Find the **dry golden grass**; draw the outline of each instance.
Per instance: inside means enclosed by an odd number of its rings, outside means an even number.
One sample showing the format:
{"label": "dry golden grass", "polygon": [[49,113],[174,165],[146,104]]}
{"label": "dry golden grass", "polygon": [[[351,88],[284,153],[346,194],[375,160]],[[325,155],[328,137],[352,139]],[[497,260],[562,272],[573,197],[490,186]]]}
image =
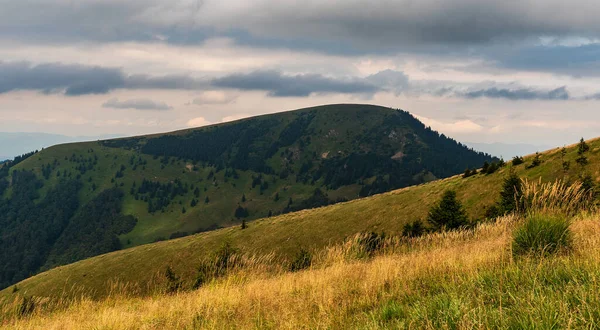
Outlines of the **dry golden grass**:
{"label": "dry golden grass", "polygon": [[[574,252],[569,256],[538,260],[514,261],[510,256],[511,233],[518,222],[514,217],[505,217],[494,223],[481,224],[474,230],[431,234],[415,239],[388,239],[384,249],[371,259],[356,259],[356,246],[358,236],[341,245],[331,247],[316,254],[311,269],[294,273],[285,272],[285,265],[274,266],[274,260],[244,257],[244,267],[195,291],[182,292],[171,295],[159,294],[144,298],[116,294],[101,301],[83,299],[53,312],[40,310],[27,317],[6,319],[2,325],[7,328],[16,329],[225,329],[233,328],[254,329],[275,328],[279,329],[404,328],[482,328],[511,326],[544,325],[546,310],[558,308],[560,317],[568,314],[573,325],[595,324],[592,310],[600,306],[598,299],[583,296],[586,290],[600,287],[600,224],[596,215],[575,217],[572,226],[576,238]],[[569,289],[583,305],[574,310],[569,301],[558,293],[542,291],[556,289],[554,282],[544,283],[562,268],[565,272],[564,283],[571,283],[570,276],[577,287]],[[526,285],[541,285],[540,291],[531,296]],[[530,320],[522,316],[537,312]],[[439,308],[448,310],[450,314],[439,313]],[[19,308],[17,304],[3,308]]]}
{"label": "dry golden grass", "polygon": [[358,260],[352,257],[357,238],[350,240],[346,244],[329,248],[318,255],[311,269],[295,273],[285,273],[266,266],[264,260],[252,263],[248,262],[245,268],[196,291],[167,295],[157,295],[144,299],[117,295],[100,302],[85,299],[72,305],[65,310],[47,314],[42,312],[21,320],[11,321],[5,325],[18,329],[73,329],[90,328],[113,329],[206,328],[339,328],[360,320],[364,315],[356,312],[366,306],[376,305],[389,292],[407,287],[410,282],[425,274],[462,272],[467,273],[492,266],[501,262],[510,232],[511,222],[508,218],[496,224],[486,224],[479,227],[473,232],[468,231],[433,234],[403,242],[396,240],[389,240],[385,250],[372,260]]}
{"label": "dry golden grass", "polygon": [[554,213],[559,213],[567,215],[573,215],[582,212],[586,212],[595,211],[596,205],[595,205],[592,191],[584,189],[582,182],[578,181],[570,184],[564,181],[559,179],[553,182],[543,182],[540,177],[538,180],[532,181],[523,178],[523,195],[522,200],[525,210],[533,210],[537,212],[545,214]]}
{"label": "dry golden grass", "polygon": [[587,212],[573,216],[571,228],[575,238],[572,253],[544,258],[513,259],[510,251],[513,231],[521,222],[516,216],[503,217],[492,223],[481,223],[475,229],[431,234],[412,239],[392,237],[387,239],[374,256],[366,256],[360,245],[365,235],[357,235],[344,243],[313,252],[313,265],[304,271],[288,272],[288,265],[274,256],[238,256],[226,276],[214,279],[197,290],[186,290],[173,294],[156,291],[152,296],[139,297],[126,286],[114,285],[108,298],[98,301],[82,297],[74,301],[35,300],[36,309],[29,315],[19,317],[17,311],[24,306],[20,297],[0,307],[0,326],[13,329],[266,329],[307,329],[450,328],[461,329],[484,328],[596,328],[600,325],[600,247],[600,216],[589,206],[589,198],[579,193],[579,185],[526,183],[526,193],[536,214],[563,212],[572,214],[579,209]]}

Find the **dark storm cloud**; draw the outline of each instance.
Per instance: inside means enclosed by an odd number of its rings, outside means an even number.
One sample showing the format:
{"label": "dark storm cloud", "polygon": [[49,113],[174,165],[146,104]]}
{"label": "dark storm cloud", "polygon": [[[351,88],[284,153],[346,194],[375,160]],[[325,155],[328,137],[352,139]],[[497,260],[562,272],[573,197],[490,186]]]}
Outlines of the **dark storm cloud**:
{"label": "dark storm cloud", "polygon": [[[117,89],[128,89],[191,90],[234,89],[244,91],[263,91],[273,97],[305,97],[315,94],[340,94],[359,95],[369,97],[378,92],[391,92],[397,95],[407,91],[418,94],[429,94],[435,96],[451,96],[469,99],[486,98],[517,100],[568,100],[572,98],[565,86],[550,90],[546,90],[527,86],[508,87],[495,85],[487,87],[466,89],[449,82],[434,87],[413,82],[402,71],[385,70],[366,77],[347,77],[341,78],[312,73],[300,74],[288,74],[274,70],[261,70],[248,73],[235,73],[217,78],[195,78],[189,75],[171,75],[161,76],[139,75],[128,75],[118,68],[51,63],[33,65],[26,62],[0,62],[0,94],[20,90],[30,90],[45,93],[62,93],[67,96],[76,96],[94,94],[105,94]],[[137,100],[119,101],[113,98],[102,106],[114,108],[129,108],[151,110],[168,110],[168,105],[147,100]],[[582,98],[590,100],[600,99],[597,94]]]}
{"label": "dark storm cloud", "polygon": [[283,75],[280,71],[269,70],[267,71],[257,71],[246,74],[234,74],[212,80],[212,85],[216,87],[243,90],[266,91],[270,96],[283,97],[295,96],[294,97],[308,96],[314,93],[319,94],[333,93],[350,94],[372,94],[381,90],[381,88],[364,80],[354,79],[343,80],[331,78],[318,74]]}
{"label": "dark storm cloud", "polygon": [[494,0],[490,1],[470,0],[419,0],[405,0],[372,2],[351,0],[341,2],[315,1],[303,3],[293,0],[259,0],[250,2],[239,0],[220,1],[216,0],[81,0],[76,2],[69,0],[0,0],[0,36],[44,42],[66,42],[76,40],[101,41],[138,41],[161,40],[177,44],[198,44],[212,36],[229,36],[243,43],[272,47],[308,48],[328,52],[378,52],[382,50],[403,50],[420,45],[458,45],[487,43],[495,40],[544,36],[599,36],[600,23],[597,19],[600,9],[593,1],[572,0],[567,7],[562,0]]}
{"label": "dark storm cloud", "polygon": [[148,99],[133,99],[121,101],[116,98],[113,98],[102,104],[102,107],[106,108],[123,109],[149,110],[171,110],[172,107],[162,102],[158,102]]}
{"label": "dark storm cloud", "polygon": [[93,66],[71,65],[67,65],[58,63],[51,63],[34,65],[24,62],[0,62],[0,93],[4,93],[15,90],[36,90],[48,93],[60,92],[64,91],[66,95],[73,96],[87,94],[101,94],[106,93],[112,89],[122,87],[125,82],[122,72],[118,69]]}
{"label": "dark storm cloud", "polygon": [[128,76],[120,68],[115,68],[54,63],[47,63],[35,65],[25,62],[0,62],[0,93],[4,93],[19,90],[32,90],[47,93],[63,93],[68,96],[75,96],[93,94],[105,94],[115,89],[165,89],[198,90],[207,85],[204,80],[182,75],[157,76],[135,75]]}
{"label": "dark storm cloud", "polygon": [[565,86],[550,90],[538,90],[530,88],[518,88],[514,89],[491,87],[493,88],[474,90],[463,93],[459,93],[456,95],[471,99],[486,97],[487,98],[515,100],[570,100],[570,95]]}
{"label": "dark storm cloud", "polygon": [[537,46],[520,48],[512,51],[502,52],[495,54],[490,54],[490,57],[497,60],[500,67],[511,69],[522,70],[552,72],[580,76],[593,76],[600,75],[600,43],[575,46]]}

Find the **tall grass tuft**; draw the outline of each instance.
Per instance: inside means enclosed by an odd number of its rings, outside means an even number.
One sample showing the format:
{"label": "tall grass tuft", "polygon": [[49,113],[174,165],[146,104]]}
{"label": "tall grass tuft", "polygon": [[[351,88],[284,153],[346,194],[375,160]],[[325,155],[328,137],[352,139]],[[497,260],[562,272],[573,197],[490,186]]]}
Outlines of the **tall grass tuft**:
{"label": "tall grass tuft", "polygon": [[594,211],[595,207],[593,195],[593,192],[588,189],[584,189],[583,185],[580,181],[570,184],[561,180],[557,180],[554,182],[548,182],[542,183],[541,178],[537,181],[530,181],[525,178],[522,182],[522,198],[521,203],[517,203],[521,208],[518,212],[532,214],[536,213],[549,214],[562,214],[568,216],[572,216],[585,211]]}
{"label": "tall grass tuft", "polygon": [[570,222],[561,216],[538,215],[530,215],[521,226],[515,230],[513,235],[512,250],[513,256],[521,256],[525,255],[534,256],[548,256],[563,251],[567,251],[572,248],[573,236],[569,228]]}

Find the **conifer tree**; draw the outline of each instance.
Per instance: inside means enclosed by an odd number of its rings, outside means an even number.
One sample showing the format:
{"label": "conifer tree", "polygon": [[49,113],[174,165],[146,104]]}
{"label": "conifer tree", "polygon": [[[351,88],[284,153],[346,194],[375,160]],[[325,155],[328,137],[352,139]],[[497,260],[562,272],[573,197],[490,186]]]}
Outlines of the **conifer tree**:
{"label": "conifer tree", "polygon": [[577,154],[578,152],[578,157],[575,161],[582,167],[583,167],[588,164],[588,160],[585,154],[589,149],[589,147],[583,138],[582,137],[578,145],[578,149]]}
{"label": "conifer tree", "polygon": [[523,190],[522,183],[520,179],[512,168],[511,168],[508,175],[504,180],[501,193],[500,192],[501,198],[498,207],[500,214],[504,214],[516,211],[520,208],[521,199],[523,194]]}
{"label": "conifer tree", "polygon": [[467,225],[468,223],[468,219],[466,213],[463,208],[461,203],[457,200],[455,191],[451,190],[444,191],[444,193],[439,203],[430,209],[427,220],[435,230],[448,230],[457,229]]}

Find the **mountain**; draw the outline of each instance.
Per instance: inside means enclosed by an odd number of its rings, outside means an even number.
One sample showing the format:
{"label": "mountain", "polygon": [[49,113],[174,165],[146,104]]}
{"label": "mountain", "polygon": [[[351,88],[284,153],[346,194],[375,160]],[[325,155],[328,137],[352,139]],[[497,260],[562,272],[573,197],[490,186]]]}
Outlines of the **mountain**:
{"label": "mountain", "polygon": [[514,144],[502,143],[486,143],[464,142],[465,145],[472,148],[489,154],[499,158],[503,158],[509,160],[516,156],[523,156],[533,154],[537,152],[550,149],[554,146],[546,145],[538,145],[519,143]]}
{"label": "mountain", "polygon": [[[550,182],[559,179],[570,181],[577,180],[583,171],[576,161],[579,157],[576,146],[569,146],[564,153],[557,149],[541,153],[537,159],[533,156],[525,157],[523,164],[514,166],[508,165],[490,174],[477,174],[465,178],[461,175],[338,204],[271,217],[249,223],[244,230],[238,226],[220,229],[173,240],[140,246],[96,257],[53,269],[25,280],[17,285],[20,290],[34,296],[56,298],[79,296],[84,294],[96,299],[102,298],[114,292],[114,283],[120,283],[127,288],[126,294],[135,295],[153,294],[163,289],[166,284],[163,273],[170,268],[183,287],[189,288],[195,283],[202,260],[214,256],[217,251],[223,251],[224,242],[232,250],[256,256],[261,261],[264,256],[283,264],[292,260],[304,249],[315,251],[320,251],[328,246],[342,244],[358,233],[382,233],[394,237],[402,234],[406,225],[418,219],[425,219],[431,206],[439,200],[445,190],[453,189],[464,206],[469,218],[475,221],[484,219],[486,210],[499,199],[503,181],[511,168],[522,178],[534,181]],[[586,158],[589,162],[585,171],[590,173],[600,173],[600,140],[588,141],[589,149]],[[458,249],[459,254],[470,253],[473,244]],[[418,248],[425,248],[432,240],[416,241]],[[11,296],[12,288],[0,292],[0,298]],[[483,250],[500,250],[484,244]],[[596,174],[592,178],[592,185],[599,180]],[[566,161],[571,165],[566,171],[563,165]],[[443,250],[447,245],[432,245]],[[429,258],[421,258],[420,262],[427,263]],[[406,263],[401,267],[411,267],[412,263]],[[456,236],[448,235],[449,240],[453,241]],[[506,233],[502,230],[501,236],[507,238]],[[471,238],[471,234],[467,232],[464,237]],[[437,260],[444,260],[444,253]],[[399,251],[409,253],[412,249]]]}
{"label": "mountain", "polygon": [[0,286],[4,287],[40,271],[115,250],[234,225],[242,222],[353,199],[450,176],[493,160],[491,156],[476,152],[443,135],[429,129],[407,112],[369,105],[331,105],[251,118],[229,123],[163,134],[55,146],[31,155],[17,158],[0,169],[0,227]]}
{"label": "mountain", "polygon": [[17,156],[34,150],[40,150],[57,144],[77,142],[88,141],[94,141],[104,139],[119,137],[118,135],[86,136],[68,136],[56,134],[41,133],[21,132],[14,133],[10,132],[0,132],[0,151],[2,151],[2,156],[0,156],[0,160],[12,159]]}

